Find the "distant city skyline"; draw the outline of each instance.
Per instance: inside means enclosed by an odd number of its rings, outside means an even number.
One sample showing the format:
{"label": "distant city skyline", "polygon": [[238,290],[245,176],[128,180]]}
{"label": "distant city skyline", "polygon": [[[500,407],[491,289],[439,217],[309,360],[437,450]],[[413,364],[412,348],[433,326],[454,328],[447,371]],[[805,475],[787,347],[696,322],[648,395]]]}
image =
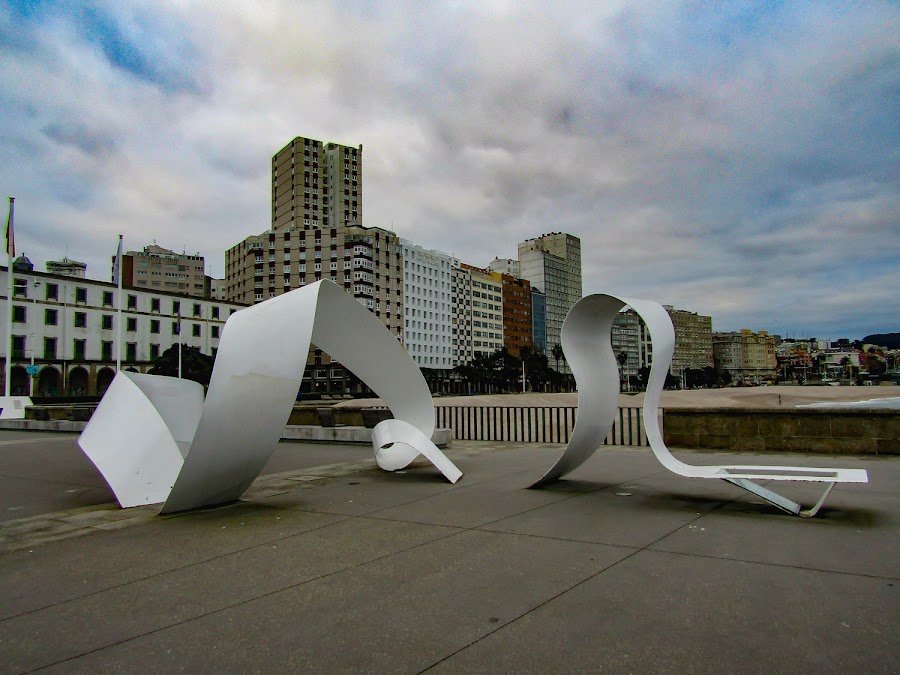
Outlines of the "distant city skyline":
{"label": "distant city skyline", "polygon": [[654,2],[572,6],[553,3],[432,3],[399,11],[396,4],[274,2],[259,6],[224,1],[211,5],[34,2],[0,1],[0,104],[0,194],[16,196],[17,249],[37,263],[70,257],[88,263],[88,277],[105,280],[120,232],[131,249],[158,241],[162,247],[204,256],[212,276],[224,277],[224,252],[237,241],[271,227],[271,156],[297,135],[365,147],[366,226],[376,226],[479,266],[516,255],[516,243],[552,231],[570,232],[582,240],[584,293],[607,292],[651,299],[713,317],[715,331],[764,330],[787,337],[852,338],[900,330],[896,277],[900,256],[896,31],[900,10],[895,3],[812,2],[705,5]]}

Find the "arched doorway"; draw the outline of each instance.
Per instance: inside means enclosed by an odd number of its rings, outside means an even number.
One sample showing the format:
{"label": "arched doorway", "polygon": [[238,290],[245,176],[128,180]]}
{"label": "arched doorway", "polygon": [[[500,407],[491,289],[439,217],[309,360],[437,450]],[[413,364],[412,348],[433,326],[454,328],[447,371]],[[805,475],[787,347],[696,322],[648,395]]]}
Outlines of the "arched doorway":
{"label": "arched doorway", "polygon": [[29,377],[24,367],[20,366],[13,366],[11,369],[10,389],[11,395],[26,396],[30,394],[29,383]]}
{"label": "arched doorway", "polygon": [[88,373],[86,369],[82,367],[76,367],[70,371],[68,385],[68,396],[78,397],[86,396],[88,389]]}
{"label": "arched doorway", "polygon": [[38,395],[51,397],[60,395],[60,372],[54,367],[47,366],[41,370],[38,380]]}
{"label": "arched doorway", "polygon": [[115,376],[115,372],[109,368],[102,368],[97,375],[97,395],[102,396],[110,385]]}

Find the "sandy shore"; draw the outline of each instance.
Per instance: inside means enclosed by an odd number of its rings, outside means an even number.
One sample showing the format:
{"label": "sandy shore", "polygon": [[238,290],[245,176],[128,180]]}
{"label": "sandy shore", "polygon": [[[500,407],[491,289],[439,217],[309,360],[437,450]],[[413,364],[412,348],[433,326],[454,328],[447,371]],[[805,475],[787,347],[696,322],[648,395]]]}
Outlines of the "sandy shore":
{"label": "sandy shore", "polygon": [[[770,386],[760,387],[665,391],[662,395],[661,404],[663,408],[756,408],[793,407],[798,405],[821,402],[839,402],[900,397],[900,387],[893,386],[871,387],[847,386]],[[530,393],[526,394],[491,395],[434,398],[435,406],[454,406],[565,407],[578,405],[577,394],[551,394]],[[640,407],[643,403],[643,392],[634,395],[622,394],[618,405],[624,407]],[[383,404],[379,399],[358,399],[337,404],[342,407],[367,407]]]}

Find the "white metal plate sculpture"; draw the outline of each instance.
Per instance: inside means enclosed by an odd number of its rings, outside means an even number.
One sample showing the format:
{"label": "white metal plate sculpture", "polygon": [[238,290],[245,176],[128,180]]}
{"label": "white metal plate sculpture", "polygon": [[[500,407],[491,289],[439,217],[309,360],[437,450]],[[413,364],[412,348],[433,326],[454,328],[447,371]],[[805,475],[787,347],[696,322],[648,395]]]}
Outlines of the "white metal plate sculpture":
{"label": "white metal plate sculpture", "polygon": [[[675,334],[671,320],[665,309],[656,302],[598,294],[584,297],[572,307],[565,320],[561,332],[561,341],[568,362],[579,386],[579,411],[570,441],[559,459],[533,487],[538,487],[559,479],[584,463],[604,441],[612,427],[618,406],[619,384],[617,361],[611,345],[611,327],[616,314],[626,306],[631,306],[644,322],[652,336],[652,355],[651,372],[643,406],[644,425],[652,451],[665,468],[679,475],[691,478],[712,478],[724,480],[753,493],[779,508],[793,514],[809,517],[815,515],[835,484],[841,482],[866,483],[868,479],[866,470],[753,465],[695,466],[684,463],[674,457],[664,443],[657,415],[661,393],[674,354]],[[755,480],[820,482],[829,484],[823,495],[812,508],[805,510],[798,504],[758,484]]]}
{"label": "white metal plate sculpture", "polygon": [[175,378],[119,372],[79,439],[79,445],[104,476],[123,507],[163,502],[162,514],[235,501],[248,488],[269,459],[287,421],[301,383],[310,343],[324,350],[371,387],[390,408],[396,419],[381,422],[372,432],[377,466],[390,471],[402,469],[422,453],[453,483],[462,473],[430,440],[434,432],[434,412],[430,392],[420,370],[398,340],[364,307],[333,283],[324,280],[237,312],[226,321],[205,402],[201,384]]}

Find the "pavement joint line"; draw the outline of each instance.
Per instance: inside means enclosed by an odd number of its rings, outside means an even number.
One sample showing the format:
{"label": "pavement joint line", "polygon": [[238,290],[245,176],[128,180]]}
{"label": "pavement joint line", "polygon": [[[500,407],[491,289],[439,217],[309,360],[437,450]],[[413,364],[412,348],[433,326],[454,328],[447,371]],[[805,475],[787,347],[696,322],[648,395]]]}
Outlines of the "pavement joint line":
{"label": "pavement joint line", "polygon": [[900,577],[893,577],[874,574],[819,568],[801,565],[795,565],[725,556],[717,556],[708,554],[694,553],[679,551],[671,551],[664,549],[649,549],[650,553],[659,553],[729,562],[734,562],[780,568],[831,574],[852,577],[867,578],[888,581],[899,581]]}
{"label": "pavement joint line", "polygon": [[[352,519],[354,517],[345,515],[338,520],[320,525],[301,532],[296,532],[241,548],[225,552],[200,560],[195,561],[149,574],[138,579],[134,579],[76,596],[57,602],[25,611],[0,619],[0,624],[14,618],[24,616],[49,609],[103,593],[122,588],[165,575],[185,570],[195,566],[204,564],[263,547],[269,546],[276,542],[282,542],[291,538],[300,536],[330,527]],[[217,509],[223,507],[213,507]]]}
{"label": "pavement joint line", "polygon": [[[453,537],[468,531],[471,528],[454,528],[450,526],[431,526],[456,530],[445,535],[382,555],[377,557],[338,569],[271,591],[212,610],[194,617],[185,619],[98,647],[83,652],[36,668],[32,672],[59,665],[75,659],[126,643],[166,630],[198,620],[253,602],[340,574],[379,562],[395,555],[400,554]],[[150,575],[106,590],[135,583],[159,575]],[[334,526],[339,523],[331,523],[316,529]],[[70,599],[56,604],[60,605],[75,600]],[[24,615],[38,610],[31,610],[16,616]],[[307,532],[302,532],[291,536],[301,536]],[[350,516],[345,520],[352,520],[357,516]],[[236,551],[227,555],[234,555],[240,551]],[[81,597],[89,597],[92,593]],[[7,620],[3,619],[0,623]]]}
{"label": "pavement joint line", "polygon": [[515,623],[544,606],[603,574],[615,567],[639,554],[665,538],[703,517],[706,514],[701,514],[650,543],[640,548],[633,548],[633,552],[618,560],[604,567],[593,574],[563,590],[503,624],[474,640],[450,654],[436,661],[418,672],[423,673],[451,658],[497,632]]}

